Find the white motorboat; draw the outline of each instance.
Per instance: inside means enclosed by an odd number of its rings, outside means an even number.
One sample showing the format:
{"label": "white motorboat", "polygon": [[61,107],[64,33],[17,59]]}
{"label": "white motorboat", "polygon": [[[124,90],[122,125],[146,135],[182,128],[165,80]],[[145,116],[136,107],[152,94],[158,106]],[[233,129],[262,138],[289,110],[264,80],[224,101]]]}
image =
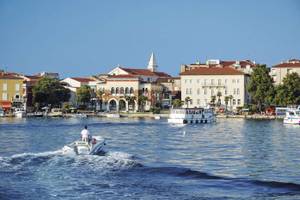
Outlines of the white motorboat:
{"label": "white motorboat", "polygon": [[289,108],[286,112],[286,115],[283,121],[286,124],[299,124],[300,126],[300,108],[298,107],[297,109],[293,108]]}
{"label": "white motorboat", "polygon": [[104,139],[100,136],[93,136],[90,142],[86,142],[81,140],[76,141],[68,145],[64,146],[63,151],[64,154],[73,153],[77,154],[78,155],[101,155],[105,153],[104,148],[104,147],[106,144]]}
{"label": "white motorboat", "polygon": [[203,123],[211,123],[216,121],[215,118],[215,116],[212,109],[208,108],[178,108],[176,109],[172,109],[170,110],[170,114],[168,120],[169,123],[184,124],[189,124],[196,123],[194,124]]}
{"label": "white motorboat", "polygon": [[0,110],[0,117],[4,117],[5,115],[5,113],[3,109],[1,107]]}
{"label": "white motorboat", "polygon": [[62,110],[58,108],[54,108],[50,111],[52,112],[47,113],[46,116],[51,117],[62,117],[63,115],[62,111],[60,111]]}
{"label": "white motorboat", "polygon": [[14,112],[14,116],[18,118],[22,118],[26,116],[26,113],[24,109],[20,108],[16,108]]}
{"label": "white motorboat", "polygon": [[107,113],[106,116],[108,118],[120,118],[120,114],[118,113]]}
{"label": "white motorboat", "polygon": [[154,119],[156,120],[160,120],[161,119],[160,115],[154,115]]}

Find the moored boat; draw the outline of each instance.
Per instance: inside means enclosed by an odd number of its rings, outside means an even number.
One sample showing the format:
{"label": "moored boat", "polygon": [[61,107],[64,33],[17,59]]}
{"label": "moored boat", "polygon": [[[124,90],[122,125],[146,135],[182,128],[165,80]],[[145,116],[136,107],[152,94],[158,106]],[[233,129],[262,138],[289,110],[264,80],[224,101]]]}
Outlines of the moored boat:
{"label": "moored boat", "polygon": [[16,108],[14,112],[14,116],[18,118],[22,118],[26,116],[26,113],[24,109],[20,108]]}
{"label": "moored boat", "polygon": [[296,124],[300,125],[300,108],[298,107],[297,109],[293,108],[289,108],[286,112],[286,115],[283,121],[283,123],[288,124]]}
{"label": "moored boat", "polygon": [[185,124],[189,124],[196,123],[194,124],[203,123],[210,123],[215,122],[215,116],[212,109],[208,108],[175,108],[177,109],[172,109],[170,110],[170,114],[168,120],[169,123]]}

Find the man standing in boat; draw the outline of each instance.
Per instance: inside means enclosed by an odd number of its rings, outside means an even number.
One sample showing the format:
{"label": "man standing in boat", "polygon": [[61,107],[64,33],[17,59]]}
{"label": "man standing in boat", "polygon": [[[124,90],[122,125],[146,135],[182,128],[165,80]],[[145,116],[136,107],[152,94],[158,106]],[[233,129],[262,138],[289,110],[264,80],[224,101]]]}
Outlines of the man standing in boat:
{"label": "man standing in boat", "polygon": [[90,142],[90,137],[91,137],[90,133],[87,129],[87,125],[85,125],[83,130],[81,132],[81,137],[82,141],[89,142]]}

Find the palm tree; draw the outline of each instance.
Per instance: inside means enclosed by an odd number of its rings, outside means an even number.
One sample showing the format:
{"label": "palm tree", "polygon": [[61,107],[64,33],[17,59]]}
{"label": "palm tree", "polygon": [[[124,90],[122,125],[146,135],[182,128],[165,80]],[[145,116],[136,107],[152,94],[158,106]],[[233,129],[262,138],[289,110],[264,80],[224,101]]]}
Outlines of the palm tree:
{"label": "palm tree", "polygon": [[191,102],[191,98],[190,97],[186,97],[185,100],[185,105],[186,103],[188,109],[189,106],[189,102]]}
{"label": "palm tree", "polygon": [[228,101],[229,103],[230,97],[229,96],[225,96],[225,100],[224,98],[225,104],[225,111],[227,111]]}
{"label": "palm tree", "polygon": [[135,102],[136,97],[134,96],[126,96],[125,98],[128,103],[128,106],[132,104],[133,104],[134,106]]}
{"label": "palm tree", "polygon": [[141,95],[138,100],[139,104],[139,107],[141,111],[144,111],[144,109],[146,101],[148,101],[148,97],[147,97],[143,95]]}
{"label": "palm tree", "polygon": [[172,106],[175,108],[179,108],[183,105],[183,101],[182,101],[179,99],[174,99],[172,102]]}
{"label": "palm tree", "polygon": [[221,104],[221,99],[220,99],[222,95],[222,93],[220,91],[217,93],[218,99],[217,105],[220,106]]}
{"label": "palm tree", "polygon": [[210,103],[214,106],[215,105],[216,97],[217,96],[211,96],[211,100]]}
{"label": "palm tree", "polygon": [[105,92],[104,91],[99,89],[99,90],[96,91],[96,96],[100,103],[100,110],[102,110],[103,96]]}

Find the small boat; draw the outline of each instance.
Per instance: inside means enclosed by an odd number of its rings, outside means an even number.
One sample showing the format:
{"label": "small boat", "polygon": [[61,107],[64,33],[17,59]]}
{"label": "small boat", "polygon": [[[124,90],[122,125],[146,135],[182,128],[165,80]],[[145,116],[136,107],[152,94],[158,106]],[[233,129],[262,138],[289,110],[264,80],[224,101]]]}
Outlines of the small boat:
{"label": "small boat", "polygon": [[14,115],[14,116],[18,118],[22,118],[26,116],[26,113],[24,109],[20,108],[15,108]]}
{"label": "small boat", "polygon": [[100,136],[93,136],[89,143],[81,140],[76,141],[68,145],[64,146],[63,151],[64,154],[73,153],[74,153],[77,155],[101,155],[105,154],[104,147],[106,144],[104,139]]}
{"label": "small boat", "polygon": [[161,116],[160,118],[160,115],[155,115],[154,118],[156,120],[160,120]]}
{"label": "small boat", "polygon": [[47,113],[46,116],[51,117],[62,117],[63,115],[62,111],[60,111],[62,110],[58,108],[54,108],[50,111],[52,112]]}
{"label": "small boat", "polygon": [[286,115],[283,121],[283,123],[288,124],[296,124],[300,125],[300,108],[298,107],[297,109],[293,108],[289,108],[286,112]]}
{"label": "small boat", "polygon": [[179,108],[175,109],[171,109],[170,111],[170,114],[168,120],[169,123],[182,124],[189,124],[196,123],[194,124],[203,123],[211,123],[216,121],[215,116],[212,109],[210,108]]}
{"label": "small boat", "polygon": [[108,113],[107,112],[106,117],[111,118],[120,118],[120,114],[118,113]]}
{"label": "small boat", "polygon": [[5,113],[3,109],[1,107],[0,110],[0,117],[4,117],[5,115]]}

